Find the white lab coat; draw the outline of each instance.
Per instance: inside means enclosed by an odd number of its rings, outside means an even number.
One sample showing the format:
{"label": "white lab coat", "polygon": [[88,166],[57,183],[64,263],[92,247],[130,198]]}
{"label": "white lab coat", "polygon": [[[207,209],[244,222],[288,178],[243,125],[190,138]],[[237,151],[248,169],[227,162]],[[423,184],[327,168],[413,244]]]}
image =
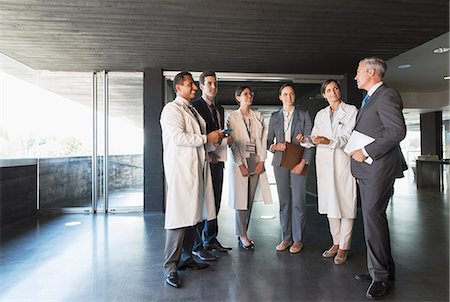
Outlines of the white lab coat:
{"label": "white lab coat", "polygon": [[[247,210],[248,188],[248,177],[243,177],[240,171],[239,165],[244,164],[248,167],[247,160],[249,156],[246,147],[250,140],[244,120],[239,109],[230,113],[227,120],[227,128],[232,129],[232,134],[234,141],[231,147],[231,152],[232,162],[230,163],[229,182],[229,206],[237,210]],[[250,116],[252,120],[251,128],[252,133],[256,138],[256,154],[259,158],[259,161],[265,161],[267,154],[266,144],[267,138],[267,132],[264,123],[264,119],[261,113],[256,111],[250,110]],[[266,172],[259,175],[258,187],[257,190],[261,190],[262,197],[265,204],[272,204],[272,197]]]}
{"label": "white lab coat", "polygon": [[318,112],[315,118],[311,135],[316,136],[323,136],[331,140],[331,144],[328,145],[322,144],[317,145],[316,156],[317,185],[318,193],[318,211],[322,214],[326,214],[330,218],[347,218],[351,219],[356,217],[356,208],[357,204],[356,193],[356,182],[351,173],[350,165],[351,157],[343,151],[344,148],[350,137],[352,131],[355,125],[357,110],[355,106],[341,102],[334,115],[333,121],[331,124],[330,115],[330,106],[323,109]]}
{"label": "white lab coat", "polygon": [[162,132],[164,172],[167,185],[165,210],[165,229],[172,229],[193,226],[204,219],[211,220],[216,218],[216,214],[211,175],[205,148],[214,148],[207,143],[206,135],[202,134],[201,126],[205,134],[206,124],[199,114],[197,119],[188,107],[189,101],[177,96],[175,100],[165,105],[162,111],[160,121]]}

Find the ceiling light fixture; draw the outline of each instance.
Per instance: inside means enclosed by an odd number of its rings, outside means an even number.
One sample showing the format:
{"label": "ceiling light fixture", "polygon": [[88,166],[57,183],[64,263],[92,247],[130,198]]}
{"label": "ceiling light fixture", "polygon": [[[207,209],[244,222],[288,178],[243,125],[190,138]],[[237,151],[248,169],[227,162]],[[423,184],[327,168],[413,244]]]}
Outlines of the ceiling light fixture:
{"label": "ceiling light fixture", "polygon": [[440,54],[445,53],[449,51],[449,48],[447,47],[437,47],[439,48],[435,48],[433,51],[433,53],[438,54]]}
{"label": "ceiling light fixture", "polygon": [[443,79],[446,80],[450,80],[450,76],[448,74],[446,77],[445,75]]}
{"label": "ceiling light fixture", "polygon": [[400,69],[404,69],[409,68],[413,65],[409,64],[400,64],[402,65],[398,65],[399,70]]}

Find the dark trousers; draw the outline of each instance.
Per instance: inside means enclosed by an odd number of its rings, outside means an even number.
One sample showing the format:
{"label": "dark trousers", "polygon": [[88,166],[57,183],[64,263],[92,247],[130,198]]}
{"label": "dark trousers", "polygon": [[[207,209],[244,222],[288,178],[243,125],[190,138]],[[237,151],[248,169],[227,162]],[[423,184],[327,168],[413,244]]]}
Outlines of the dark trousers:
{"label": "dark trousers", "polygon": [[393,191],[394,178],[386,179],[358,179],[359,186],[361,197],[361,205],[364,227],[364,232],[367,250],[367,264],[369,273],[374,281],[386,281],[395,279],[395,265],[392,257],[388,223],[386,215],[386,209]]}
{"label": "dark trousers", "polygon": [[[200,250],[204,245],[211,244],[217,241],[218,227],[217,219],[213,219],[215,220],[207,221],[207,220],[199,222],[196,226],[196,233],[195,237],[193,250],[196,251]],[[222,191],[223,183],[223,170],[224,164],[222,161],[217,163],[210,163],[211,172],[215,203],[216,211],[216,215],[218,215],[220,208]]]}

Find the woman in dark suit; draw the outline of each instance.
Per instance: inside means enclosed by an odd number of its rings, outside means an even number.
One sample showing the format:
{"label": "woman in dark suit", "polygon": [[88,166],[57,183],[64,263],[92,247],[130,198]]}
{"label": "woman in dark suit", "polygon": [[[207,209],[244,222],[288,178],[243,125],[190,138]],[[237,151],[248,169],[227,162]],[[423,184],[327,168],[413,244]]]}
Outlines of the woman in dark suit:
{"label": "woman in dark suit", "polygon": [[306,149],[303,155],[303,159],[291,170],[281,166],[282,156],[283,152],[286,148],[286,142],[290,142],[299,145],[299,142],[295,139],[297,135],[307,136],[311,134],[312,124],[309,114],[302,110],[295,108],[295,90],[291,84],[283,84],[279,90],[279,98],[283,105],[282,109],[272,114],[270,119],[267,142],[267,146],[270,151],[274,153],[272,164],[273,165],[280,205],[280,220],[282,231],[282,241],[276,246],[276,250],[281,252],[289,249],[290,253],[294,254],[300,252],[303,246],[303,241],[305,225],[306,172],[308,163],[311,159],[312,153],[312,149]]}

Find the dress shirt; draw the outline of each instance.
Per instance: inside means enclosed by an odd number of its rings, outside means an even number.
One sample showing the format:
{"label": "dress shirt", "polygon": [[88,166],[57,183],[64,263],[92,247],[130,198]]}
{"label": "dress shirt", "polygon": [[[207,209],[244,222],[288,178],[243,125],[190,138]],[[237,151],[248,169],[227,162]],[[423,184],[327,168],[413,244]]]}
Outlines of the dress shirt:
{"label": "dress shirt", "polygon": [[284,131],[285,141],[286,142],[291,142],[291,128],[293,115],[294,109],[293,107],[290,112],[283,110]]}

